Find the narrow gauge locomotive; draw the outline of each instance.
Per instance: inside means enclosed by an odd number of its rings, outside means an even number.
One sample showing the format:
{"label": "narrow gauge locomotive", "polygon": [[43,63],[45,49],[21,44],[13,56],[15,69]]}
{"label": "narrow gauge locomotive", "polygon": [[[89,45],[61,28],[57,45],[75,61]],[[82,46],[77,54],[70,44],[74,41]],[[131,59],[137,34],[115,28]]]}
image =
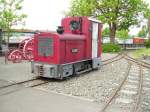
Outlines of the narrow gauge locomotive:
{"label": "narrow gauge locomotive", "polygon": [[37,75],[42,77],[53,78],[61,79],[68,76],[75,74],[79,74],[93,69],[97,69],[100,68],[101,64],[101,55],[102,51],[101,44],[101,38],[102,24],[97,20],[91,18],[83,17],[67,17],[61,20],[61,26],[57,28],[57,33],[44,32],[36,34],[35,33],[34,40],[34,73]]}

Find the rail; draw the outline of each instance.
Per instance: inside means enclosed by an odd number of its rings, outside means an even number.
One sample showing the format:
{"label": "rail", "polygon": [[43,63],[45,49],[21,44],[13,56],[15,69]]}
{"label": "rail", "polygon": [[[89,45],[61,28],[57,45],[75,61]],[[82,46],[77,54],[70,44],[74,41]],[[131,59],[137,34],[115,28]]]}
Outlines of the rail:
{"label": "rail", "polygon": [[124,54],[125,56],[124,57],[125,59],[135,63],[142,66],[146,68],[150,68],[150,64],[137,59],[133,58],[126,54]]}
{"label": "rail", "polygon": [[98,112],[103,112],[107,109],[109,105],[115,97],[118,92],[119,90],[120,92],[120,90],[127,78],[129,74],[131,68],[131,64],[130,62],[127,70],[126,75],[123,80],[119,86],[112,94],[109,99],[104,106],[101,111]]}
{"label": "rail", "polygon": [[137,112],[138,110],[138,108],[141,98],[143,87],[143,73],[142,66],[140,66],[140,80],[138,92],[138,96],[136,100],[135,106],[133,112]]}
{"label": "rail", "polygon": [[37,77],[35,78],[23,81],[10,84],[3,86],[0,87],[0,90],[3,89],[17,85],[19,85],[27,83],[34,81],[39,81],[37,80],[42,81],[43,81],[43,82],[29,86],[27,87],[34,87],[48,83],[49,81],[42,80],[40,77]]}

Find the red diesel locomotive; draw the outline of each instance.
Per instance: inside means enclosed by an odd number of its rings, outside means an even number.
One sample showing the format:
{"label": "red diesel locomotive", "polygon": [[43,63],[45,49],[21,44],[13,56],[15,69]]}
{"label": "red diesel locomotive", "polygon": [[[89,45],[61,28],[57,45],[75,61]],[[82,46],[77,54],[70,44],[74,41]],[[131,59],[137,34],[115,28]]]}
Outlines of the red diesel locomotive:
{"label": "red diesel locomotive", "polygon": [[36,34],[35,33],[34,40],[34,71],[38,76],[50,78],[54,78],[61,79],[68,76],[81,73],[92,70],[93,69],[98,69],[101,65],[101,55],[102,51],[101,44],[101,37],[102,25],[100,21],[85,17],[68,17],[61,20],[61,26],[57,28],[57,33],[44,32]]}

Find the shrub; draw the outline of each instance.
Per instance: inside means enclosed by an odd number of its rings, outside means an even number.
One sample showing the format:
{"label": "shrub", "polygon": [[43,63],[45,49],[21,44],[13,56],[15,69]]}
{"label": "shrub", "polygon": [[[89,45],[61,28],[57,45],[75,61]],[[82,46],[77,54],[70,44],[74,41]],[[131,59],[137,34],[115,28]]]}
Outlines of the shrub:
{"label": "shrub", "polygon": [[149,40],[145,42],[144,45],[146,48],[150,48],[150,40]]}
{"label": "shrub", "polygon": [[112,52],[120,52],[121,51],[121,47],[119,45],[115,44],[108,43],[106,44],[102,44],[102,51],[105,53],[110,52],[114,53]]}

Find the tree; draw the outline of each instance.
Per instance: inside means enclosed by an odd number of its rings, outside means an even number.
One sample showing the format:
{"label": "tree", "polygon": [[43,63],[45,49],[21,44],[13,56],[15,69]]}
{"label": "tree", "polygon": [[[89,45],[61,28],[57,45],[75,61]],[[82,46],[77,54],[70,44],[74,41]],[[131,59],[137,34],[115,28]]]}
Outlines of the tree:
{"label": "tree", "polygon": [[24,18],[28,17],[27,16],[21,12],[22,8],[22,4],[23,0],[0,0],[0,28],[1,28],[6,31],[8,32],[7,41],[8,47],[9,45],[9,40],[10,34],[12,30],[12,27],[17,25],[22,24],[20,25],[24,24]]}
{"label": "tree", "polygon": [[148,9],[145,15],[145,17],[147,20],[147,30],[149,42],[150,40],[150,9]]}
{"label": "tree", "polygon": [[150,42],[150,18],[149,16],[147,24],[148,28],[148,32],[149,40]]}
{"label": "tree", "polygon": [[92,16],[90,15],[94,14],[95,9],[96,7],[95,8],[96,4],[95,5],[96,1],[97,0],[72,0],[71,2],[71,6],[69,12],[66,13],[67,16]]}
{"label": "tree", "polygon": [[121,31],[117,31],[116,34],[117,37],[123,40],[124,44],[124,49],[126,49],[126,39],[130,38],[129,37],[129,33],[128,35],[129,31],[127,30],[119,30]]}
{"label": "tree", "polygon": [[145,12],[144,15],[144,16],[147,20],[147,26],[146,24],[148,36],[150,42],[150,7],[148,7]]}
{"label": "tree", "polygon": [[[139,17],[141,17],[147,8],[149,6],[142,0],[73,0],[70,10],[68,14],[70,14],[70,17],[72,13],[75,16],[94,16],[101,20],[103,23],[107,23],[109,25],[110,35],[110,39],[113,44],[114,42],[117,29],[118,30],[123,29],[127,29],[131,26],[133,25],[137,25],[138,24],[140,20]],[[86,5],[83,4],[85,3]]]}
{"label": "tree", "polygon": [[108,37],[110,35],[110,31],[108,27],[106,27],[102,32],[102,37]]}
{"label": "tree", "polygon": [[146,26],[143,26],[141,30],[138,32],[138,36],[140,37],[144,37],[142,38],[146,37],[147,31],[147,30]]}
{"label": "tree", "polygon": [[105,37],[109,37],[110,32],[108,27],[106,27],[102,32],[102,43],[103,43],[105,38],[108,39]]}
{"label": "tree", "polygon": [[119,30],[121,31],[117,31],[116,36],[121,39],[124,40],[128,39],[129,37],[128,31],[129,32],[128,30]]}
{"label": "tree", "polygon": [[127,30],[130,26],[134,25],[138,25],[136,24],[140,23],[139,16],[141,16],[143,12],[144,12],[148,5],[141,0],[99,0],[99,2],[97,6],[97,11],[98,13],[97,17],[102,21],[109,24],[110,32],[110,38],[112,43],[114,43],[116,32],[118,30],[123,29]]}

